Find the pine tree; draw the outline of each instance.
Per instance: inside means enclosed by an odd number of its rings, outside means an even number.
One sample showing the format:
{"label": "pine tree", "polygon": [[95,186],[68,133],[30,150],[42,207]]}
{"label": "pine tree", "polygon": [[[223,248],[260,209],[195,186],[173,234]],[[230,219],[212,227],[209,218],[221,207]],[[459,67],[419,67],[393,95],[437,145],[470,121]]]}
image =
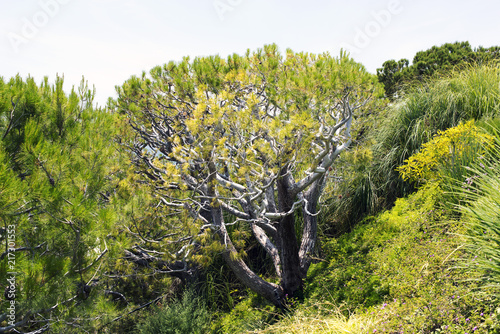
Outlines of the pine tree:
{"label": "pine tree", "polygon": [[[73,327],[83,328],[91,326],[90,318],[101,322],[106,320],[108,311],[102,303],[94,303],[103,298],[104,288],[99,286],[105,259],[116,250],[116,242],[111,238],[118,215],[114,200],[116,189],[122,177],[121,166],[126,160],[115,141],[118,121],[117,116],[103,109],[95,109],[92,104],[94,93],[83,80],[79,88],[66,95],[63,90],[63,78],[57,77],[54,85],[50,85],[47,78],[38,86],[32,77],[24,80],[18,76],[6,82],[0,78],[0,208],[0,221],[2,225],[2,248],[0,268],[0,285],[14,295],[15,317],[10,319],[6,313],[0,315],[2,323],[0,331],[15,328],[37,329]],[[4,313],[10,304],[10,300],[2,300],[1,306]],[[15,277],[15,285],[9,285],[6,280]],[[4,234],[8,230],[12,231],[8,237]]]}
{"label": "pine tree", "polygon": [[[337,158],[350,144],[353,115],[367,106],[369,92],[377,89],[374,77],[345,55],[335,58],[327,54],[317,55],[288,51],[283,57],[274,44],[252,53],[248,52],[245,56],[232,55],[225,59],[215,56],[167,64],[150,70],[151,76],[133,77],[118,90],[117,110],[127,115],[136,135],[128,144],[144,182],[148,183],[158,204],[175,216],[177,225],[171,227],[172,237],[162,242],[179,245],[176,258],[185,260],[191,253],[193,259],[203,262],[203,250],[222,254],[228,266],[245,285],[278,306],[284,306],[287,297],[300,296],[313,253],[316,249],[318,202],[330,172]],[[252,234],[269,256],[280,281],[276,284],[259,277],[245,262],[244,242]]]}

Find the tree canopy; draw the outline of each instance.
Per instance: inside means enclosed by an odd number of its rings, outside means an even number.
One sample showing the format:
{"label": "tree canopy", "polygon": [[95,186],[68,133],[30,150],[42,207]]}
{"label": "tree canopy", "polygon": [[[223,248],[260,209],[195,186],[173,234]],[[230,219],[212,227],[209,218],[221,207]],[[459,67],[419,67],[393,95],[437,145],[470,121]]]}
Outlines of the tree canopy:
{"label": "tree canopy", "polygon": [[456,67],[462,67],[468,64],[481,64],[500,59],[500,47],[494,46],[489,48],[479,47],[473,49],[468,42],[457,42],[453,43],[447,43],[440,46],[434,46],[427,50],[417,52],[410,66],[408,59],[400,59],[399,61],[389,60],[383,63],[382,68],[377,68],[377,75],[380,81],[384,86],[388,98],[392,99],[407,86],[410,86],[425,79],[429,78],[437,73],[445,73],[450,71]]}
{"label": "tree canopy", "polygon": [[[0,253],[0,258],[10,260],[1,262],[0,276],[11,279],[5,290],[6,299],[2,301],[2,322],[9,315],[8,306],[11,300],[15,300],[15,315],[0,331],[20,327],[42,330],[50,327],[56,330],[59,326],[66,327],[65,322],[77,327],[89,325],[82,316],[93,312],[102,313],[98,305],[86,301],[96,299],[99,294],[92,291],[101,279],[100,268],[105,257],[114,251],[114,244],[110,239],[117,217],[113,204],[115,189],[120,179],[120,168],[125,162],[114,141],[117,120],[113,114],[92,107],[93,93],[83,81],[80,87],[69,94],[63,92],[63,78],[58,77],[52,86],[47,78],[39,85],[31,78],[24,80],[18,76],[7,81],[0,79],[0,219],[2,225],[0,237],[5,240],[5,247]],[[81,305],[76,313],[75,305]]]}
{"label": "tree canopy", "polygon": [[[283,57],[273,44],[252,53],[248,51],[245,56],[232,55],[225,59],[216,56],[170,63],[151,69],[150,76],[134,77],[119,88],[118,110],[127,115],[136,135],[129,148],[135,155],[135,162],[161,204],[178,216],[179,230],[187,232],[183,237],[175,236],[182,258],[189,252],[199,254],[196,246],[213,232],[218,237],[211,247],[222,254],[229,266],[245,285],[280,306],[286,297],[299,294],[316,246],[318,202],[335,160],[351,143],[351,128],[355,112],[366,107],[371,94],[380,92],[374,79],[362,66],[343,54],[338,59],[326,54],[318,55],[288,51]],[[281,283],[275,284],[260,278],[245,262],[241,246],[250,233],[255,237],[271,259]]]}

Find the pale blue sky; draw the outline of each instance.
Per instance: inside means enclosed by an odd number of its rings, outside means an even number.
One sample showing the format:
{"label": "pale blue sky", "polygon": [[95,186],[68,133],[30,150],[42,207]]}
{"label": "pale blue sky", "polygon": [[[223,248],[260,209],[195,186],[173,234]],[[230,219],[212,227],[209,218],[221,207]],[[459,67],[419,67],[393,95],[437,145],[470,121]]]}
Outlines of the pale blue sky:
{"label": "pale blue sky", "polygon": [[417,51],[448,42],[469,41],[473,47],[500,45],[500,4],[497,0],[455,1],[367,0],[336,1],[316,0],[305,1],[289,0],[51,0],[0,0],[0,77],[9,78],[19,73],[23,77],[30,75],[40,82],[45,75],[53,82],[56,73],[64,74],[67,91],[84,76],[97,90],[96,102],[103,105],[109,96],[114,97],[114,86],[122,84],[130,76],[172,60],[179,60],[184,56],[199,56],[217,54],[243,53],[249,48],[253,50],[266,44],[277,43],[282,51],[286,49],[319,53],[327,51],[338,56],[341,47],[346,49],[373,74],[387,59],[412,58]]}

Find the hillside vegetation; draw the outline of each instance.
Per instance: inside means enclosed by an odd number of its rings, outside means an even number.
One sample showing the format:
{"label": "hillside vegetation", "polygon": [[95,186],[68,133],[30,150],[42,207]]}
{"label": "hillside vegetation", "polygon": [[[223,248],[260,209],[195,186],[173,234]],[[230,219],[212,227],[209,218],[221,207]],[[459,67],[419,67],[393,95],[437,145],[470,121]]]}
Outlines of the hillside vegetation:
{"label": "hillside vegetation", "polygon": [[[39,85],[31,78],[0,79],[0,287],[4,292],[0,302],[0,333],[139,333],[143,334],[192,333],[500,333],[500,69],[496,62],[498,48],[472,50],[463,42],[444,68],[432,64],[433,73],[387,100],[381,83],[345,53],[337,57],[287,51],[282,55],[273,44],[241,56],[195,58],[159,66],[118,86],[119,98],[104,108],[93,107],[94,92],[83,83],[65,94],[61,77],[51,85],[46,77]],[[419,54],[435,61],[445,46]],[[479,55],[481,59],[454,63],[459,55]]]}
{"label": "hillside vegetation", "polygon": [[[386,190],[376,195],[390,209],[366,216],[349,231],[337,238],[323,238],[322,259],[312,266],[306,289],[306,301],[270,326],[258,325],[269,313],[258,311],[262,315],[254,325],[259,333],[467,333],[499,333],[500,308],[498,299],[499,243],[498,214],[500,210],[500,191],[498,187],[498,156],[499,71],[497,67],[483,66],[450,73],[449,77],[429,82],[411,92],[389,109],[389,120],[373,131],[373,153],[362,152],[365,148],[354,149],[352,155],[379,156],[380,160],[366,159],[373,164],[361,168],[359,173],[380,173],[381,177],[364,174]],[[328,225],[337,223],[339,212],[350,206],[353,212],[366,209],[366,203],[345,195],[371,197],[361,192],[378,190],[376,186],[365,187],[360,177],[353,176],[349,185],[332,202],[342,210],[331,209],[322,217],[325,231],[333,229]],[[240,328],[253,328],[239,310],[227,316],[237,323],[224,328],[228,334]],[[483,120],[465,125],[465,120]],[[248,303],[246,312],[254,312]],[[399,176],[404,171],[409,174]]]}

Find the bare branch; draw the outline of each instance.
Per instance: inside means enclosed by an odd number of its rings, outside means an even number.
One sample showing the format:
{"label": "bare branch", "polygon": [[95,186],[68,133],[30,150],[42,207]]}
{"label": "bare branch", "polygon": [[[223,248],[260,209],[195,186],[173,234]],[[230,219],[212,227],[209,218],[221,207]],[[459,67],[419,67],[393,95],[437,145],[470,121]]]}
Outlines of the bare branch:
{"label": "bare branch", "polygon": [[304,200],[299,200],[295,202],[294,202],[291,209],[287,212],[279,213],[265,213],[264,216],[269,219],[273,219],[276,220],[281,219],[294,213],[296,209],[296,207],[302,203],[303,201]]}

